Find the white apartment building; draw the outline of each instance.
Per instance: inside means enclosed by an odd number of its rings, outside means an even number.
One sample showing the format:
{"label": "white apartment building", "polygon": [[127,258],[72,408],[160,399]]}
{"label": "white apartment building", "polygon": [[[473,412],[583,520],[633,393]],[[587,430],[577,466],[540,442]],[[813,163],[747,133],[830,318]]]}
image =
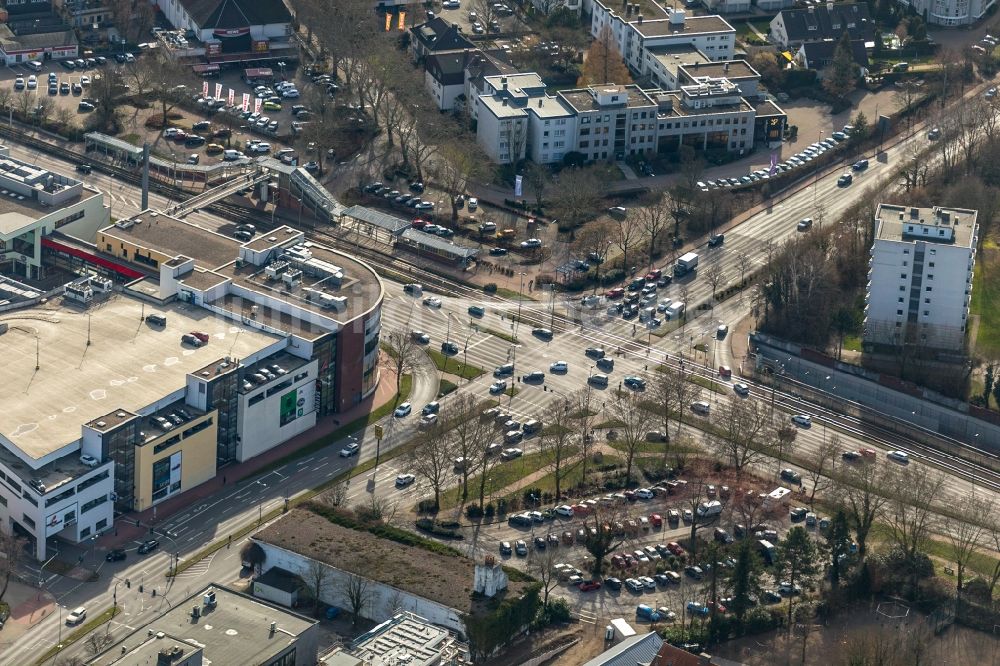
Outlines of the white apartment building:
{"label": "white apartment building", "polygon": [[912,7],[915,12],[925,17],[927,22],[931,24],[945,26],[955,26],[970,25],[981,19],[995,3],[997,0],[898,0],[902,5]]}
{"label": "white apartment building", "polygon": [[583,6],[583,0],[531,0],[532,6],[538,11],[548,15],[557,10],[564,9],[573,13],[579,17]]}
{"label": "white apartment building", "polygon": [[641,14],[638,6],[623,1],[619,12],[600,0],[594,0],[591,15],[591,33],[596,39],[605,28],[609,29],[617,47],[630,70],[638,76],[645,76],[649,70],[649,51],[657,47],[681,45],[693,45],[709,59],[715,61],[731,60],[734,54],[736,30],[720,16],[686,16],[684,10],[666,8],[652,17]]}
{"label": "white apartment building", "polygon": [[[586,161],[613,161],[636,155],[676,152],[685,144],[699,151],[743,152],[752,149],[764,119],[784,117],[777,106],[760,112],[745,96],[759,97],[756,74],[750,67],[736,61],[729,68],[725,62],[696,67],[679,66],[671,79],[682,83],[674,90],[643,90],[636,86],[597,86],[548,94],[538,74],[486,77],[482,88],[490,93],[476,97],[477,140],[493,161],[504,164],[526,157],[539,164],[558,163],[570,152],[580,153]],[[739,84],[723,76],[710,76],[732,72]]]}
{"label": "white apartment building", "polygon": [[875,351],[894,348],[905,344],[928,349],[959,352],[963,349],[971,294],[978,232],[977,211],[957,208],[920,208],[880,203],[876,217],[876,237],[872,246],[864,325],[864,342],[866,350]]}

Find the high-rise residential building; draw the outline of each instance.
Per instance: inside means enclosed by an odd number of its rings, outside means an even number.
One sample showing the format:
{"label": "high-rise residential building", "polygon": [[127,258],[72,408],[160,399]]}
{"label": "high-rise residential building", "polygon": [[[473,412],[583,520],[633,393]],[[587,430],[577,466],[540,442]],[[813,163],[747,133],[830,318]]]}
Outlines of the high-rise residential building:
{"label": "high-rise residential building", "polygon": [[887,351],[905,346],[932,351],[959,352],[963,349],[972,288],[978,231],[976,210],[940,207],[924,208],[880,203],[877,211],[875,239],[872,245],[864,324],[864,342],[866,351]]}

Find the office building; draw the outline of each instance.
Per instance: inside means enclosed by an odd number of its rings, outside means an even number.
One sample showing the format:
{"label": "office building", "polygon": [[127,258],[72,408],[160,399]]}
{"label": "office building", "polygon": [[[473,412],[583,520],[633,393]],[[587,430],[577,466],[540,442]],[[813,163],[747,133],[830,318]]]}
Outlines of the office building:
{"label": "office building", "polygon": [[977,212],[973,210],[941,207],[923,208],[880,203],[876,216],[876,235],[871,251],[864,324],[864,344],[867,351],[891,351],[905,346],[920,350],[960,353],[964,347],[978,237]]}
{"label": "office building", "polygon": [[135,628],[128,634],[85,662],[89,666],[208,666],[212,664],[258,664],[272,666],[315,666],[318,656],[319,632],[318,621],[213,583],[174,605],[156,618]]}

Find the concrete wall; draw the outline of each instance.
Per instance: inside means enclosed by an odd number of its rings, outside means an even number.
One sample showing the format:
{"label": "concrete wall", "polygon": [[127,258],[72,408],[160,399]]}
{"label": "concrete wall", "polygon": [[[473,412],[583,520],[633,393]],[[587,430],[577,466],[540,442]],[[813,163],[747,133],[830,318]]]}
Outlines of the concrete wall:
{"label": "concrete wall", "polygon": [[[465,628],[460,612],[438,603],[378,582],[371,581],[368,586],[372,594],[372,601],[362,613],[364,617],[378,623],[385,621],[401,610],[409,611],[422,617],[432,624],[436,624],[464,635]],[[270,568],[276,566],[299,575],[305,580],[310,580],[308,573],[312,560],[303,556],[267,543],[255,540],[264,550],[266,555],[265,567]],[[329,583],[321,592],[321,599],[324,603],[349,610],[351,606],[343,590],[349,577],[349,573],[324,564],[329,572]]]}

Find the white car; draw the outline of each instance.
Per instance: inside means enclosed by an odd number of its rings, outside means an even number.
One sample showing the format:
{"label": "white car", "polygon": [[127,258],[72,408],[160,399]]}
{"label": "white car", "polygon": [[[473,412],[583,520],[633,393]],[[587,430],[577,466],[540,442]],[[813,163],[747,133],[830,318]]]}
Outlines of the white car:
{"label": "white car", "polygon": [[748,396],[750,392],[748,385],[742,382],[735,382],[733,385],[734,392],[742,396]]}
{"label": "white car", "polygon": [[82,454],[80,457],[80,462],[84,465],[88,467],[94,467],[98,466],[99,462],[97,458],[88,454]]}
{"label": "white car", "polygon": [[572,507],[568,505],[560,505],[555,508],[555,513],[561,516],[572,518],[574,515],[574,511]]}
{"label": "white car", "polygon": [[690,409],[694,412],[698,414],[707,415],[710,411],[710,404],[705,401],[697,401],[690,404]]}
{"label": "white car", "polygon": [[796,414],[791,417],[792,422],[802,427],[808,428],[811,427],[811,418],[809,415],[801,414]]}
{"label": "white car", "polygon": [[356,442],[350,442],[341,449],[339,453],[339,457],[350,457],[355,455],[359,452],[360,444]]}
{"label": "white car", "polygon": [[421,417],[419,425],[422,430],[423,429],[429,428],[437,423],[438,419],[438,414],[430,413],[432,414],[427,414]]}
{"label": "white car", "polygon": [[640,488],[635,491],[636,496],[641,499],[653,499],[655,495],[653,491],[647,488]]}
{"label": "white car", "polygon": [[428,297],[423,300],[423,304],[429,307],[438,308],[442,307],[442,302],[440,298],[434,297]]}
{"label": "white car", "polygon": [[550,365],[550,372],[555,373],[564,373],[568,371],[568,362],[564,361],[556,361]]}
{"label": "white car", "polygon": [[397,407],[394,411],[393,415],[396,417],[404,417],[410,414],[412,410],[412,405],[408,402],[404,402]]}
{"label": "white car", "polygon": [[498,394],[504,392],[507,387],[507,383],[503,380],[494,382],[490,387],[488,391],[492,394]]}
{"label": "white car", "polygon": [[83,605],[72,610],[66,618],[65,623],[68,625],[76,625],[83,621],[86,617],[87,611]]}
{"label": "white car", "polygon": [[904,464],[906,464],[909,462],[909,458],[908,454],[902,451],[894,450],[887,453],[887,457],[891,460]]}
{"label": "white car", "polygon": [[502,451],[501,456],[504,460],[511,460],[519,457],[523,455],[523,450],[519,448],[507,448]]}
{"label": "white car", "polygon": [[460,0],[443,0],[442,7],[446,9],[456,9],[460,8]]}
{"label": "white car", "polygon": [[405,474],[401,474],[396,476],[395,483],[396,487],[402,488],[407,486],[411,484],[415,481],[415,475],[407,473]]}

